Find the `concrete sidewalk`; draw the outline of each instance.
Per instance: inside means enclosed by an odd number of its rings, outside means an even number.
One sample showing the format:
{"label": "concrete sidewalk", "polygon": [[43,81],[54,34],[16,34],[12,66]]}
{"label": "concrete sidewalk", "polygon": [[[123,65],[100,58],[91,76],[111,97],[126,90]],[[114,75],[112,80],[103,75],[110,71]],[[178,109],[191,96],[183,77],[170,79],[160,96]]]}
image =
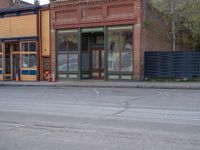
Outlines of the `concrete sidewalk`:
{"label": "concrete sidewalk", "polygon": [[62,87],[89,87],[108,88],[148,88],[167,89],[191,89],[200,90],[200,82],[130,82],[112,81],[103,81],[89,80],[86,80],[82,81],[67,81],[49,82],[25,82],[19,81],[21,82],[9,81],[0,81],[0,86],[43,86]]}

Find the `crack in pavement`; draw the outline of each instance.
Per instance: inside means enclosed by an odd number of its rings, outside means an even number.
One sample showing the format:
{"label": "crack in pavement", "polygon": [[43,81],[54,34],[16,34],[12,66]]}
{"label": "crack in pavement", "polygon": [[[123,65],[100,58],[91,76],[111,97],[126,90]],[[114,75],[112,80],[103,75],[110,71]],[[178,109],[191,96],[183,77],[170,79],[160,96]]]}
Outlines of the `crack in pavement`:
{"label": "crack in pavement", "polygon": [[129,109],[131,103],[135,101],[142,99],[140,98],[145,98],[143,97],[134,97],[136,98],[132,98],[126,101],[125,101],[121,104],[120,104],[122,108],[122,109],[116,112],[111,114],[105,115],[102,117],[99,118],[104,119],[108,117],[113,117],[117,115],[121,114],[127,110],[128,109]]}

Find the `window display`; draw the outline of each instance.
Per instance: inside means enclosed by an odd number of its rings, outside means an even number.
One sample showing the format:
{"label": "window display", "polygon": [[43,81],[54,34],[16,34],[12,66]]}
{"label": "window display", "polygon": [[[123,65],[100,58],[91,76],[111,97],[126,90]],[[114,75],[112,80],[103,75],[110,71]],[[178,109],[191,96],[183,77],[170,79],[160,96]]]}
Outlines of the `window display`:
{"label": "window display", "polygon": [[78,72],[78,30],[60,30],[58,31],[57,32],[57,69],[58,73],[65,74],[67,74],[71,72]]}
{"label": "window display", "polygon": [[132,63],[133,65],[133,27],[131,26],[121,26],[117,27],[109,27],[108,30],[108,46],[107,44],[108,52],[108,71],[115,72],[132,72],[133,70]]}
{"label": "window display", "polygon": [[28,54],[23,54],[22,57],[22,67],[25,68],[29,68],[28,61]]}
{"label": "window display", "polygon": [[22,44],[22,53],[23,51],[22,58],[22,68],[36,68],[37,66],[37,62],[36,47],[36,42],[25,42],[23,43]]}
{"label": "window display", "polygon": [[29,67],[32,68],[37,67],[36,60],[36,54],[30,54],[29,57],[30,57],[29,60]]}

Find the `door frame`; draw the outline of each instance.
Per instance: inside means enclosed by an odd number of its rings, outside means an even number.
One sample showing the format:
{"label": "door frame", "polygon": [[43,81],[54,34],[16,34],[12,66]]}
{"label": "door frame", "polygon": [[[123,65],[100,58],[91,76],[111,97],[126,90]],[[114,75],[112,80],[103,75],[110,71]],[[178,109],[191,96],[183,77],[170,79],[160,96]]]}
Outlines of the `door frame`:
{"label": "door frame", "polygon": [[21,66],[20,68],[21,64],[21,57],[19,52],[13,52],[11,55],[12,59],[11,60],[12,65],[11,63],[11,70],[12,80],[15,80],[17,78],[15,77],[14,76],[15,73],[14,72],[14,55],[19,55],[19,61],[18,59],[19,63],[19,68],[18,77],[20,80],[20,70]]}
{"label": "door frame", "polygon": [[[107,34],[106,26],[102,27],[86,28],[81,28],[79,32],[80,32],[80,36],[79,40],[80,46],[79,45],[80,49],[79,65],[80,71],[80,79],[94,79],[103,80],[107,80],[107,63],[106,65],[107,59],[107,48],[106,44],[107,42],[107,38],[106,34]],[[90,73],[89,78],[83,78],[82,61],[82,42],[83,38],[82,37],[84,33],[88,33],[88,34],[92,33],[95,34],[102,33],[103,35],[103,44],[98,45],[98,44],[94,46],[95,45],[89,45],[88,49],[89,55],[89,59]],[[100,58],[98,59],[101,61],[105,61],[100,63],[102,67],[103,62],[104,63],[104,67],[98,70],[102,70],[100,71],[99,72],[99,77],[101,73],[103,76],[98,78],[94,77],[93,77],[92,73],[94,69],[92,67],[92,49],[97,49],[101,50],[101,56],[99,55]],[[104,55],[104,60],[102,59],[102,55]],[[94,42],[94,39],[91,41]]]}
{"label": "door frame", "polygon": [[[5,58],[3,58],[4,64],[4,80],[12,80],[12,57],[11,52],[12,50],[11,45],[13,45],[9,42],[5,42],[7,43],[4,43],[4,49],[3,53],[4,53],[3,57]],[[9,53],[10,57],[10,72],[8,75],[6,72],[6,64],[7,66],[6,61],[6,45],[9,45],[10,49],[10,55]]]}

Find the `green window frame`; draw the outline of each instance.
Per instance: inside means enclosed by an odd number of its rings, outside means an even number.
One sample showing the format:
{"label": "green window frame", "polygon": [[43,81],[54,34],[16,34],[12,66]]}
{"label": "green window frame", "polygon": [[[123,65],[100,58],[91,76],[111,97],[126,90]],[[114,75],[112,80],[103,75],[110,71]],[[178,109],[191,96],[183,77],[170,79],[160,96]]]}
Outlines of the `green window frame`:
{"label": "green window frame", "polygon": [[78,64],[79,60],[78,49],[78,29],[73,29],[71,30],[58,30],[56,34],[57,40],[57,47],[56,51],[57,55],[57,72],[58,78],[70,78],[70,76],[74,78],[78,78]]}
{"label": "green window frame", "polygon": [[133,39],[133,27],[132,25],[129,25],[125,26],[111,26],[107,28],[107,41],[108,61],[108,75],[113,75],[118,79],[122,77],[124,75],[131,75],[132,77],[133,69],[133,50],[134,46]]}

